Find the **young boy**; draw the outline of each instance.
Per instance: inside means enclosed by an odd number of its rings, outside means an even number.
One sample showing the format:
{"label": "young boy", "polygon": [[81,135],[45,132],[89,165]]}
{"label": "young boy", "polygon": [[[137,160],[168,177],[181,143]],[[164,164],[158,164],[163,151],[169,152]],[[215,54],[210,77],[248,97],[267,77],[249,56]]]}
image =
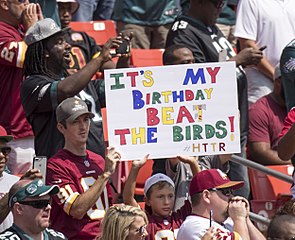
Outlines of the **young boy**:
{"label": "young boy", "polygon": [[[180,226],[184,220],[191,212],[191,205],[188,199],[185,203],[178,211],[172,212],[175,200],[175,194],[174,183],[170,177],[160,173],[152,176],[146,181],[144,189],[145,198],[147,215],[149,220],[148,229],[149,234],[147,239],[151,240],[156,239],[160,239],[175,240]],[[124,203],[133,206],[139,206],[134,198],[134,190],[136,183],[136,179],[140,168],[144,165],[147,160],[149,155],[146,155],[143,160],[134,160],[124,189],[123,196]],[[181,161],[189,164],[194,175],[200,171],[198,164],[194,157],[188,157],[178,156],[177,158]]]}

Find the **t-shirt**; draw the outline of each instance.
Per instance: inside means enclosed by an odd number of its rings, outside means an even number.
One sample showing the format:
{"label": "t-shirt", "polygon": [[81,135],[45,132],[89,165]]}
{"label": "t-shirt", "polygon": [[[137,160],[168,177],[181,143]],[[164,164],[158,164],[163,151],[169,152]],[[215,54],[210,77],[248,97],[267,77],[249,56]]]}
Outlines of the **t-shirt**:
{"label": "t-shirt", "polygon": [[179,228],[183,222],[186,217],[191,213],[191,205],[189,201],[187,200],[184,205],[180,209],[175,212],[173,212],[170,216],[165,218],[151,214],[148,214],[148,218],[149,222],[147,231],[149,234],[147,238],[149,240],[157,240],[159,239],[172,240],[176,239],[178,232]]}
{"label": "t-shirt", "polygon": [[71,207],[74,202],[79,195],[87,191],[94,183],[98,177],[103,173],[104,165],[104,159],[100,156],[92,152],[87,150],[87,154],[85,158],[74,154],[64,149],[60,149],[53,157],[48,160],[47,169],[47,177],[46,182],[50,185],[57,184],[60,188],[59,194],[53,197],[51,216],[52,228],[63,233],[70,239],[75,239],[84,240],[95,239],[100,233],[101,221],[105,214],[105,212],[112,203],[111,193],[109,183],[105,188],[95,204],[81,220],[75,219],[69,215]]}
{"label": "t-shirt", "polygon": [[[0,239],[3,240],[35,240],[32,238],[24,232],[24,231],[14,224],[12,226],[0,234]],[[55,230],[46,228],[43,232],[43,239],[46,240],[60,240],[67,239],[61,232],[53,231]]]}
{"label": "t-shirt", "polygon": [[249,108],[249,129],[248,142],[263,142],[270,143],[272,150],[277,150],[278,140],[279,142],[279,136],[284,124],[284,120],[287,115],[287,112],[285,107],[278,104],[270,95],[266,95],[260,99]]}
{"label": "t-shirt", "polygon": [[[60,80],[58,79],[52,79],[43,75],[33,75],[28,77],[27,77],[21,86],[21,97],[25,112],[34,132],[35,138],[35,147],[36,155],[50,157],[63,147],[64,143],[64,138],[57,128],[56,115],[55,111],[58,105],[57,92],[57,86]],[[97,153],[104,157],[105,153],[104,139],[102,121],[101,107],[105,107],[104,81],[98,80],[94,81],[90,81],[86,87],[79,94],[75,95],[85,101],[89,109],[95,116],[91,120],[90,128],[87,143],[87,149]]]}
{"label": "t-shirt", "polygon": [[[206,218],[200,216],[194,215],[189,215],[185,220],[180,228],[178,233],[177,240],[201,240],[202,237],[210,227],[210,220]],[[218,233],[217,237],[220,237],[217,239],[224,240],[242,240],[241,236],[239,234],[235,232],[231,232],[216,222],[212,221],[212,226],[216,227],[218,229]]]}
{"label": "t-shirt", "polygon": [[178,11],[175,0],[150,0],[146,1],[138,0],[117,0],[115,3],[114,10],[112,18],[116,21],[121,21],[125,23],[136,24],[140,25],[155,26],[164,25],[170,23],[172,23],[177,15]]}
{"label": "t-shirt", "polygon": [[[1,176],[0,179],[0,199],[7,193],[8,193],[12,185],[18,181],[19,179],[19,177],[3,172],[2,178]],[[13,218],[11,212],[10,212],[3,222],[0,225],[0,232],[1,232],[8,228],[12,225],[13,221]]]}
{"label": "t-shirt", "polygon": [[25,54],[27,47],[23,40],[24,34],[21,28],[16,28],[0,20],[0,90],[1,94],[0,101],[1,110],[0,119],[0,123],[6,130],[8,135],[13,135],[14,139],[30,136],[34,136],[30,125],[27,121],[21,102],[20,95],[20,85],[23,78],[22,75],[22,70]]}
{"label": "t-shirt", "polygon": [[[223,35],[216,25],[210,27],[199,21],[190,17],[185,15],[181,15],[176,19],[168,33],[166,44],[166,48],[172,45],[176,44],[180,44],[184,45],[190,49],[193,53],[194,58],[197,63],[211,62],[218,62],[219,58],[219,52],[224,48],[227,52],[227,59],[234,57],[236,54],[230,43],[228,41]],[[243,70],[240,66],[236,68],[237,76],[238,100],[238,105],[240,112],[240,123],[241,139],[247,136],[248,132],[248,111],[247,88],[247,80]]]}

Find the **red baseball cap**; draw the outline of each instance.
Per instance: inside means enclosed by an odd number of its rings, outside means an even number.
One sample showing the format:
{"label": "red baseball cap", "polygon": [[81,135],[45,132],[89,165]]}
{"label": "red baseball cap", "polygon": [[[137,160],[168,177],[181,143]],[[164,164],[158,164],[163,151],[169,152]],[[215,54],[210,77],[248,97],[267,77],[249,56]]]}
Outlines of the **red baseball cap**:
{"label": "red baseball cap", "polygon": [[190,195],[192,196],[197,193],[199,193],[207,189],[218,188],[216,189],[227,188],[238,189],[244,185],[244,181],[231,181],[225,173],[218,169],[208,169],[210,170],[205,170],[200,172],[194,176],[190,184]]}
{"label": "red baseball cap", "polygon": [[11,141],[13,138],[13,136],[9,135],[7,135],[7,133],[5,129],[0,125],[0,140],[3,140],[7,142]]}

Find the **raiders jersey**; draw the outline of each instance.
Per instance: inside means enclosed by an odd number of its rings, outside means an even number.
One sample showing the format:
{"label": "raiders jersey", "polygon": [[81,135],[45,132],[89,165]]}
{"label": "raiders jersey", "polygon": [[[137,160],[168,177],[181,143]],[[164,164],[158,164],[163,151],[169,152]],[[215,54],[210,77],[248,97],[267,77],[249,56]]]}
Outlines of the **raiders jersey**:
{"label": "raiders jersey", "polygon": [[79,240],[94,239],[99,235],[101,231],[100,229],[101,221],[105,214],[105,212],[112,203],[110,187],[109,183],[107,185],[93,207],[89,209],[87,213],[81,220],[73,218],[70,214],[70,210],[77,197],[87,191],[94,183],[98,177],[103,173],[104,165],[104,159],[100,156],[88,150],[85,157],[78,156],[62,148],[58,153],[48,160],[46,184],[52,185],[57,184],[60,188],[59,195],[53,196],[53,200],[51,213],[52,227],[54,229],[62,232],[70,239],[81,239]]}

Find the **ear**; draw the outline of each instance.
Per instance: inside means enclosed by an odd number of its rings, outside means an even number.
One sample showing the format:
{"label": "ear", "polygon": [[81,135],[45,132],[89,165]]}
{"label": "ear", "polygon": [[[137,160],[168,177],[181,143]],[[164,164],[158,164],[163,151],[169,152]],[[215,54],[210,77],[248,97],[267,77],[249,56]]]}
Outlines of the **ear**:
{"label": "ear", "polygon": [[45,58],[49,58],[50,55],[47,49],[45,51],[44,49],[44,54]]}
{"label": "ear", "polygon": [[17,202],[16,202],[13,207],[15,212],[16,212],[17,215],[21,215],[23,211],[23,206]]}
{"label": "ear", "polygon": [[208,204],[210,204],[210,200],[211,196],[210,191],[206,190],[205,189],[202,193],[202,197],[204,201]]}
{"label": "ear", "polygon": [[65,128],[61,123],[57,123],[57,128],[63,135]]}
{"label": "ear", "polygon": [[148,198],[145,196],[144,197],[144,201],[147,206],[150,206],[150,202]]}

